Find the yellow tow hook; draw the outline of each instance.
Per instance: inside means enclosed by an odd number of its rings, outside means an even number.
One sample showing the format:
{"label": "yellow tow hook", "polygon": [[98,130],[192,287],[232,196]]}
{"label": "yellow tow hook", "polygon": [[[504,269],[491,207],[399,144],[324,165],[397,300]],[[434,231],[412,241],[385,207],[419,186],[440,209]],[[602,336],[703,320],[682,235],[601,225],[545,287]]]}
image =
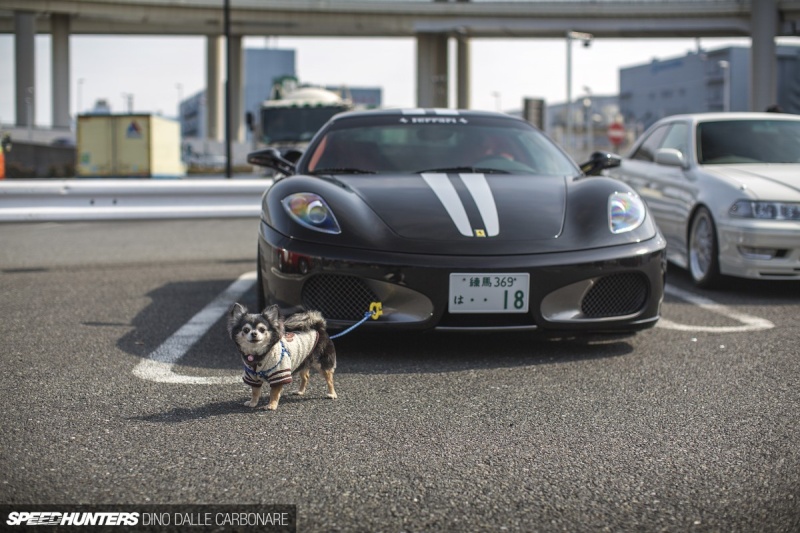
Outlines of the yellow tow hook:
{"label": "yellow tow hook", "polygon": [[376,321],[383,313],[382,306],[382,302],[371,302],[370,305],[369,310],[371,314],[371,318]]}

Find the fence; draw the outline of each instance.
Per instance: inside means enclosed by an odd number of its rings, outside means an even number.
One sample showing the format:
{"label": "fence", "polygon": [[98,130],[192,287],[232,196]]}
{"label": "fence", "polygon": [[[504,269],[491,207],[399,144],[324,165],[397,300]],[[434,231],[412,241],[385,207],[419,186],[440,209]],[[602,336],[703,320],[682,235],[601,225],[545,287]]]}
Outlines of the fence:
{"label": "fence", "polygon": [[166,181],[152,180],[115,180],[71,179],[67,180],[7,180],[0,182],[0,222],[149,219],[236,217],[257,217],[260,211],[261,196],[273,181],[264,179],[199,179]]}

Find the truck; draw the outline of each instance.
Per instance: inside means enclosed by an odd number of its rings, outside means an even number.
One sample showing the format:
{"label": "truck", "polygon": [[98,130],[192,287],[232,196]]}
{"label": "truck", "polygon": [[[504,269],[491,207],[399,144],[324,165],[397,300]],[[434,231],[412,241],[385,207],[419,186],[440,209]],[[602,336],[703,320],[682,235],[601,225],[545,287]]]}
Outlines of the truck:
{"label": "truck", "polygon": [[335,114],[354,109],[352,101],[335,92],[320,87],[310,86],[300,86],[294,77],[285,77],[274,83],[269,99],[263,102],[260,112],[260,141],[270,147],[276,148],[284,152],[290,149],[304,149],[317,131]]}
{"label": "truck", "polygon": [[87,114],[77,116],[77,159],[76,172],[79,177],[126,177],[171,178],[182,177],[185,173],[185,167],[181,160],[180,127],[177,121],[150,114]]}

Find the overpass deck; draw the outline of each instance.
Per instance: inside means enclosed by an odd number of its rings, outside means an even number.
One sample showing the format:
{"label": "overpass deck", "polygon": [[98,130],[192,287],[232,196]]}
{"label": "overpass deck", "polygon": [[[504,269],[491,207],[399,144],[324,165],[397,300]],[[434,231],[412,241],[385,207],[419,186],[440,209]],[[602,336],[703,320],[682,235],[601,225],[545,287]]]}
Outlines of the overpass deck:
{"label": "overpass deck", "polygon": [[[228,33],[232,59],[240,55],[244,36],[414,37],[417,41],[417,104],[424,107],[448,107],[448,39],[457,39],[457,107],[469,107],[469,38],[526,37],[565,37],[575,29],[599,37],[752,37],[753,62],[751,108],[762,109],[775,101],[775,35],[800,35],[800,0],[545,0],[541,1],[441,0],[229,0],[229,32],[225,32],[224,0],[2,0],[0,7],[0,33],[15,33],[16,120],[18,126],[27,126],[34,102],[26,104],[25,97],[34,85],[34,34],[50,32],[53,61],[53,126],[69,128],[69,34],[184,35],[205,35],[208,39],[207,81],[209,109],[207,130],[218,138],[221,105],[220,36]],[[233,61],[231,110],[234,131],[241,131],[240,78],[241,61]]]}
{"label": "overpass deck", "polygon": [[[313,36],[382,36],[411,37],[420,33],[465,32],[472,37],[559,37],[569,30],[580,29],[601,37],[688,37],[749,36],[751,13],[759,0],[546,0],[542,1],[502,0],[440,1],[420,0],[230,0],[232,35]],[[87,0],[4,0],[0,9],[0,33],[12,33],[14,29],[13,11],[35,12],[37,32],[49,34],[52,15],[70,16],[70,32],[74,34],[117,34],[208,35],[223,33],[223,0]],[[773,0],[780,15],[777,35],[794,35],[800,16],[800,0]]]}

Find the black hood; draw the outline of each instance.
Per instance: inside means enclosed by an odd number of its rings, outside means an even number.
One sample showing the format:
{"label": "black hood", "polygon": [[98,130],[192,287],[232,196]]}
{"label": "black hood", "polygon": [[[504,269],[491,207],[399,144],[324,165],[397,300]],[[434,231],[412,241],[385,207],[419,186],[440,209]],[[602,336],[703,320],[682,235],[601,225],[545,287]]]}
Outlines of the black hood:
{"label": "black hood", "polygon": [[[294,176],[277,181],[265,194],[263,215],[265,223],[287,238],[285,246],[325,246],[328,255],[336,255],[336,247],[414,254],[481,256],[490,255],[516,255],[581,250],[640,241],[654,237],[657,231],[649,218],[637,230],[617,235],[610,233],[608,217],[608,196],[616,191],[632,191],[626,184],[604,177],[581,178],[571,177],[500,174],[426,173],[422,174],[384,175]],[[320,195],[330,207],[342,231],[337,234],[330,234],[306,228],[291,220],[280,202],[289,195],[301,192],[313,192]]]}

